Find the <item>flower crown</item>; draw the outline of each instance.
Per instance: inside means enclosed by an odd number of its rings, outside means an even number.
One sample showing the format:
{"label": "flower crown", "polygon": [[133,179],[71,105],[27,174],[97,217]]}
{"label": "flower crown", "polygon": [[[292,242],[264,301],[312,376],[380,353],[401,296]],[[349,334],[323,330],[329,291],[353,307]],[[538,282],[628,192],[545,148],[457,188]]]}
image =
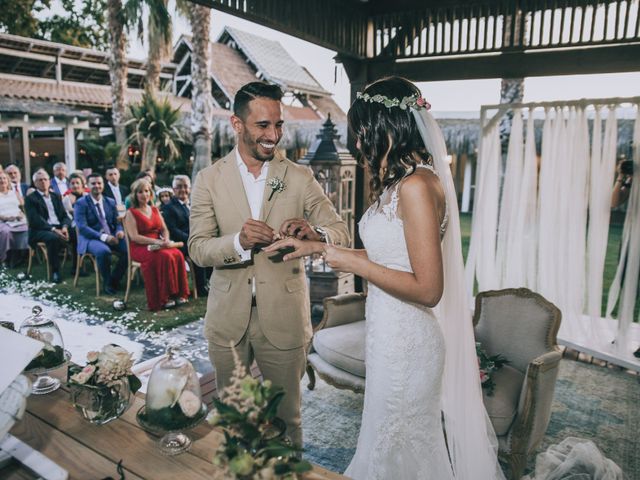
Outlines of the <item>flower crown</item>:
{"label": "flower crown", "polygon": [[388,108],[398,107],[402,110],[406,110],[408,108],[419,110],[424,109],[429,110],[431,107],[430,103],[426,101],[423,97],[416,94],[404,97],[401,100],[397,98],[390,98],[381,94],[377,94],[372,96],[367,93],[357,92],[356,94],[356,98],[371,103],[379,103]]}

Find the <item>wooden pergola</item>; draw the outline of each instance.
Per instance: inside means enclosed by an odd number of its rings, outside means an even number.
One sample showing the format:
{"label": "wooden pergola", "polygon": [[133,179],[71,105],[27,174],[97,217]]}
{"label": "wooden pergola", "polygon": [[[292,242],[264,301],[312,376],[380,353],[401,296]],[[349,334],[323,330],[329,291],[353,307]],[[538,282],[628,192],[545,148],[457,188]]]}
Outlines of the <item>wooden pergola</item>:
{"label": "wooden pergola", "polygon": [[[640,0],[306,0],[299,2],[288,0],[191,0],[196,2],[297,37],[337,52],[336,60],[344,65],[351,84],[351,98],[369,82],[391,74],[402,75],[414,81],[423,81],[501,78],[640,71]],[[359,177],[356,212],[361,214],[363,207],[363,180]]]}

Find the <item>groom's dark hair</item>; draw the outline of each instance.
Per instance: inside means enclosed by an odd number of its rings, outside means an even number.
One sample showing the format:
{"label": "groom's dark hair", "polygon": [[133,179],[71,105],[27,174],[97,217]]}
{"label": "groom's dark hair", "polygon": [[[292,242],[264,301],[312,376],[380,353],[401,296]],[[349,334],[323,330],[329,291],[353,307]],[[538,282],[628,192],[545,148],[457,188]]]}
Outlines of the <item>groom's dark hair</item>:
{"label": "groom's dark hair", "polygon": [[263,82],[251,82],[241,87],[236,94],[234,99],[233,110],[234,114],[245,120],[248,109],[248,103],[257,98],[267,98],[279,101],[283,98],[283,93],[281,89],[278,85],[270,84]]}

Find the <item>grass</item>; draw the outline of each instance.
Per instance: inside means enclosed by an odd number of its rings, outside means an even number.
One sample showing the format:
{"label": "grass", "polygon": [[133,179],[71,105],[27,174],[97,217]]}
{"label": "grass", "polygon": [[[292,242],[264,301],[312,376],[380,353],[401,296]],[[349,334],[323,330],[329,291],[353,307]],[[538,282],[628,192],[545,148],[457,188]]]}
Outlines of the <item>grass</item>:
{"label": "grass", "polygon": [[[27,294],[41,300],[49,300],[66,307],[99,317],[107,321],[112,320],[139,331],[163,331],[196,321],[204,316],[206,308],[206,298],[190,299],[189,303],[170,310],[164,310],[157,312],[150,312],[147,308],[146,295],[142,281],[133,281],[126,312],[113,310],[113,301],[124,299],[124,288],[119,291],[117,296],[95,296],[95,276],[89,262],[85,261],[85,269],[90,275],[79,278],[77,289],[73,287],[73,276],[69,275],[69,261],[62,270],[63,282],[57,285],[46,283],[46,266],[34,261],[30,279],[20,281],[18,274],[26,272],[26,266],[4,270],[0,275],[0,290],[10,289]],[[122,283],[126,285],[126,277]]]}

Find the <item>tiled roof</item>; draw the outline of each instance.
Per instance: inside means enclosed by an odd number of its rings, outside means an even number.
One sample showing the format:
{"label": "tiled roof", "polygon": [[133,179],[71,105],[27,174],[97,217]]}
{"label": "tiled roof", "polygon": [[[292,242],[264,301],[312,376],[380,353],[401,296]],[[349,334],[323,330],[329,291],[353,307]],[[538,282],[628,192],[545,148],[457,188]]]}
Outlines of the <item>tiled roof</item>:
{"label": "tiled roof", "polygon": [[[48,81],[44,80],[33,80],[26,78],[9,77],[0,74],[0,112],[2,108],[2,98],[38,100],[87,108],[98,108],[111,109],[111,97],[110,86],[77,83]],[[185,114],[191,110],[191,99],[178,97],[160,92],[161,97],[167,94],[173,107],[179,107]],[[143,90],[126,89],[126,102],[136,102],[142,98]],[[214,108],[213,115],[220,116],[228,116],[228,111]]]}
{"label": "tiled roof", "polygon": [[334,123],[341,122],[346,122],[347,118],[345,113],[337,104],[332,97],[326,96],[313,96],[309,95],[308,100],[309,104],[313,107],[322,118],[326,118],[329,113]]}
{"label": "tiled roof", "polygon": [[226,27],[218,41],[219,43],[227,34],[236,42],[242,51],[264,76],[270,82],[286,86],[288,89],[330,95],[327,91],[302,67],[292,58],[279,42],[269,40],[234,28]]}
{"label": "tiled roof", "polygon": [[303,107],[289,106],[285,105],[283,111],[283,116],[286,121],[313,120],[320,120],[320,118],[311,108],[307,107]]}
{"label": "tiled roof", "polygon": [[240,54],[240,53],[226,45],[218,43],[210,43],[210,50],[211,57],[210,70],[212,76],[216,82],[232,102],[235,95],[240,88],[247,83],[257,80],[256,75]]}

